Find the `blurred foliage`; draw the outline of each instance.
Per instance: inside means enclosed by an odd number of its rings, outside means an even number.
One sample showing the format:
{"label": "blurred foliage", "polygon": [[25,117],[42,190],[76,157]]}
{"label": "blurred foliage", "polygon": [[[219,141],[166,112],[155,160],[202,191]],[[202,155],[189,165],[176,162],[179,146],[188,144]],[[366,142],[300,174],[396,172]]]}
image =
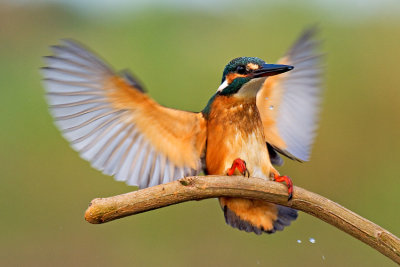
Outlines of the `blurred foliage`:
{"label": "blurred foliage", "polygon": [[[222,69],[229,60],[238,56],[258,56],[272,63],[283,54],[304,27],[319,21],[326,57],[326,88],[320,126],[311,162],[303,164],[286,161],[280,172],[291,176],[296,184],[326,196],[399,235],[400,155],[400,76],[397,72],[400,59],[400,20],[377,15],[371,19],[353,20],[336,20],[322,11],[304,5],[272,7],[254,6],[238,11],[227,9],[220,13],[188,10],[145,9],[119,19],[100,17],[85,17],[57,6],[15,7],[0,4],[0,119],[3,129],[0,133],[1,184],[0,189],[1,221],[0,266],[88,266],[124,265],[143,266],[321,266],[389,266],[394,264],[376,251],[327,224],[303,213],[293,225],[276,234],[259,236],[238,231],[225,225],[222,212],[215,200],[187,203],[130,217],[103,225],[90,225],[83,220],[83,212],[92,198],[124,193],[133,189],[94,170],[71,149],[54,126],[46,107],[39,69],[43,64],[41,56],[50,54],[47,45],[56,44],[59,38],[71,37],[84,43],[99,53],[118,69],[128,67],[144,82],[151,96],[164,105],[194,111],[200,111],[219,85]],[[315,245],[308,242],[309,237],[315,238]]]}

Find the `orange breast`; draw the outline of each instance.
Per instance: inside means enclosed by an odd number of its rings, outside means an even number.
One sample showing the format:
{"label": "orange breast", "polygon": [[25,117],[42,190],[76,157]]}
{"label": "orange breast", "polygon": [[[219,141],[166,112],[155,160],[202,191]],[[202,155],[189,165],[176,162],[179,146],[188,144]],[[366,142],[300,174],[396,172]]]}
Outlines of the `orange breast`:
{"label": "orange breast", "polygon": [[242,99],[231,96],[217,96],[212,105],[208,120],[208,124],[206,162],[208,174],[226,174],[226,170],[231,166],[234,159],[239,158],[245,161],[251,176],[263,178],[268,178],[270,173],[271,165],[265,141],[262,123],[256,106],[256,102],[255,98],[247,99]]}

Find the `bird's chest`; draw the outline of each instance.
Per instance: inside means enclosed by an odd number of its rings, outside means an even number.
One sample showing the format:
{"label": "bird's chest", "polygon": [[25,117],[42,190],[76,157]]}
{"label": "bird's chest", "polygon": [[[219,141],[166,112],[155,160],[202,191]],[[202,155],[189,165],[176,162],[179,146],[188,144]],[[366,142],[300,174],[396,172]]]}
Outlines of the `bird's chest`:
{"label": "bird's chest", "polygon": [[256,105],[255,99],[244,101],[235,101],[235,98],[216,99],[209,114],[208,125],[206,161],[207,170],[209,174],[225,174],[227,169],[230,167],[235,159],[239,158],[245,161],[251,176],[268,178],[271,167],[264,137],[262,123]]}

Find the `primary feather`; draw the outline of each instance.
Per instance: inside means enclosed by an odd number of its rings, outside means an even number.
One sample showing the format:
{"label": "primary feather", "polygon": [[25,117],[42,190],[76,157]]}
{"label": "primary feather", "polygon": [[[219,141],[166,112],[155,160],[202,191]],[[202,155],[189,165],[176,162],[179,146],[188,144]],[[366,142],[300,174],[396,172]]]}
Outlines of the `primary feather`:
{"label": "primary feather", "polygon": [[321,55],[317,51],[320,42],[315,40],[316,29],[312,28],[305,31],[302,35],[286,54],[278,63],[281,64],[287,64],[295,66],[294,70],[286,73],[268,78],[260,90],[257,96],[257,105],[263,122],[266,141],[279,152],[293,159],[304,161],[308,161],[310,154],[311,146],[314,140],[322,89],[321,82]]}
{"label": "primary feather", "polygon": [[46,57],[48,66],[42,69],[48,102],[56,124],[61,130],[65,138],[70,141],[72,147],[79,152],[83,158],[91,162],[92,166],[109,175],[114,175],[116,180],[123,181],[130,185],[136,185],[142,188],[168,182],[185,176],[197,174],[203,168],[201,159],[204,153],[206,124],[202,114],[169,109],[158,104],[145,94],[143,88],[128,71],[123,71],[121,76],[117,75],[104,61],[75,42],[66,39],[61,46],[53,46],[54,56]]}

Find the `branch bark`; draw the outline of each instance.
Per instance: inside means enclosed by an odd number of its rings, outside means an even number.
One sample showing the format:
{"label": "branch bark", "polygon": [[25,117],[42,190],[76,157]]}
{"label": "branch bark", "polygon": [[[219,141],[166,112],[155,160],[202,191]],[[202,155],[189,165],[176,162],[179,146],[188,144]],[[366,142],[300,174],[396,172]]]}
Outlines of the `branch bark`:
{"label": "branch bark", "polygon": [[381,227],[334,202],[324,197],[299,187],[294,187],[293,199],[287,202],[287,189],[285,185],[279,183],[257,178],[251,178],[220,176],[195,176],[181,179],[177,181],[107,198],[95,198],[90,204],[85,214],[85,218],[89,223],[100,224],[120,218],[163,207],[187,201],[219,197],[237,197],[264,200],[273,203],[294,208],[312,215],[334,226],[367,244],[400,265],[400,239]]}

